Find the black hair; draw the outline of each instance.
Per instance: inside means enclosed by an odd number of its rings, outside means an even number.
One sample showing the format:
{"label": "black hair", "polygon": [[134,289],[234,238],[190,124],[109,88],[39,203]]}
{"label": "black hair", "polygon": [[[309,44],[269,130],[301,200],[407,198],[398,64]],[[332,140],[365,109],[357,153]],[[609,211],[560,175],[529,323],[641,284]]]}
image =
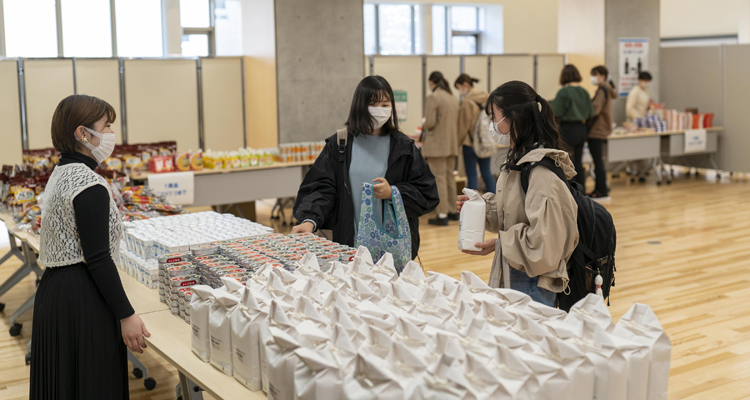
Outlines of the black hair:
{"label": "black hair", "polygon": [[494,110],[501,110],[504,116],[510,119],[511,130],[510,132],[512,144],[504,168],[517,164],[520,159],[531,150],[542,147],[550,149],[569,151],[560,135],[551,105],[526,83],[519,81],[509,81],[494,90],[488,98],[485,109],[487,114],[494,120],[495,119]]}
{"label": "black hair", "polygon": [[459,87],[457,86],[466,83],[468,83],[470,87],[474,87],[474,83],[478,83],[480,79],[474,78],[472,77],[467,74],[463,73],[464,74],[459,75],[454,84],[454,87]]}
{"label": "black hair", "polygon": [[650,81],[652,80],[652,76],[649,72],[645,71],[639,73],[639,77],[638,78],[639,80]]}
{"label": "black hair", "polygon": [[559,82],[561,86],[563,86],[569,83],[575,82],[576,83],[582,81],[580,74],[577,68],[573,64],[565,65],[561,73]]}
{"label": "black hair", "polygon": [[444,77],[442,73],[437,71],[433,71],[429,76],[429,81],[435,84],[440,88],[446,91],[450,94],[453,94],[449,86],[448,82]]}
{"label": "black hair", "polygon": [[374,130],[374,122],[368,108],[372,104],[381,101],[386,100],[390,101],[392,109],[392,117],[381,127],[381,136],[392,134],[398,132],[398,118],[392,89],[386,79],[381,76],[373,75],[365,78],[360,82],[355,90],[348,119],[345,124],[351,134],[355,136],[372,134]]}

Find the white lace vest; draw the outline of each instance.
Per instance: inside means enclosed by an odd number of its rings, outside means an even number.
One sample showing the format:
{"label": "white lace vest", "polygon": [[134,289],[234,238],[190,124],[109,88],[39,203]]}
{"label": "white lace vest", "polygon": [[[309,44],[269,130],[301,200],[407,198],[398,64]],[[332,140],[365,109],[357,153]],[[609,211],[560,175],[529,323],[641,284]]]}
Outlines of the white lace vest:
{"label": "white lace vest", "polygon": [[74,198],[84,190],[95,185],[103,185],[109,193],[110,209],[109,216],[110,238],[109,236],[110,253],[113,258],[119,254],[119,246],[122,233],[122,225],[117,207],[111,195],[110,187],[106,180],[83,163],[74,163],[55,167],[46,187],[42,210],[40,248],[39,263],[48,268],[75,264],[81,262],[85,262],[76,223],[73,202]]}

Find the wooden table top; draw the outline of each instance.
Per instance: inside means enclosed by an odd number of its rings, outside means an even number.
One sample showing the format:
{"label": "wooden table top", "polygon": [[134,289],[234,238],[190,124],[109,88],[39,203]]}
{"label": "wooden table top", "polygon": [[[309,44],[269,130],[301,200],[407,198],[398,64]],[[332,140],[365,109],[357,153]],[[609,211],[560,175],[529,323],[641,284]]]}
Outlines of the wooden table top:
{"label": "wooden table top", "polygon": [[[205,169],[196,171],[192,171],[195,175],[202,175],[219,174],[263,170],[294,167],[309,166],[313,164],[315,160],[307,160],[309,161],[293,162],[279,162],[268,165],[227,169]],[[144,172],[137,175],[131,175],[131,180],[146,180],[150,174],[149,172]],[[173,171],[176,172],[183,172],[181,171]],[[186,172],[191,172],[189,171],[183,171]]]}
{"label": "wooden table top", "polygon": [[[634,138],[664,136],[680,135],[686,132],[683,130],[681,131],[654,132],[652,131],[642,132],[638,132],[623,134],[612,135],[608,136],[608,140],[629,139]],[[725,129],[722,127],[714,127],[710,128],[705,128],[707,132],[721,132]]]}

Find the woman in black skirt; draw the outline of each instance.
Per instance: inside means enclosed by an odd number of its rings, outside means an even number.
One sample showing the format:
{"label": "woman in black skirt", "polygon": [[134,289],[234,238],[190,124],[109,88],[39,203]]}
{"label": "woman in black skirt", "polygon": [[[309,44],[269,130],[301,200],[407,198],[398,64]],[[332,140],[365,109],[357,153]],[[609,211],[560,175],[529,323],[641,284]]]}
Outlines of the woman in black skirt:
{"label": "woman in black skirt", "polygon": [[46,187],[42,211],[40,263],[46,268],[37,291],[33,319],[30,399],[128,399],[128,389],[126,344],[132,351],[141,353],[145,347],[144,336],[150,336],[139,316],[135,314],[123,289],[113,258],[118,254],[122,231],[121,221],[106,180],[94,172],[96,166],[110,156],[114,148],[115,138],[110,126],[116,117],[114,109],[105,101],[87,95],[73,95],[63,100],[55,111],[51,125],[53,145],[62,155]]}

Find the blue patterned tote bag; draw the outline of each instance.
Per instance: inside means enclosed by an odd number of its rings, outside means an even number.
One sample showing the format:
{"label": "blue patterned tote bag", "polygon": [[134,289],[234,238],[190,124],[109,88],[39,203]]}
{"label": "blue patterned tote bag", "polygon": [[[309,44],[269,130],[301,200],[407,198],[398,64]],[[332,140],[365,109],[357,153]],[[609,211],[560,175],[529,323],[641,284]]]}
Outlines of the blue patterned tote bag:
{"label": "blue patterned tote bag", "polygon": [[[371,253],[373,259],[378,260],[386,253],[391,253],[393,257],[395,266],[399,273],[412,258],[411,253],[411,239],[410,230],[402,198],[396,186],[391,186],[392,192],[391,202],[375,199],[374,195],[373,184],[365,182],[362,188],[362,202],[355,248],[364,245]],[[382,214],[376,211],[375,202],[382,202]]]}

